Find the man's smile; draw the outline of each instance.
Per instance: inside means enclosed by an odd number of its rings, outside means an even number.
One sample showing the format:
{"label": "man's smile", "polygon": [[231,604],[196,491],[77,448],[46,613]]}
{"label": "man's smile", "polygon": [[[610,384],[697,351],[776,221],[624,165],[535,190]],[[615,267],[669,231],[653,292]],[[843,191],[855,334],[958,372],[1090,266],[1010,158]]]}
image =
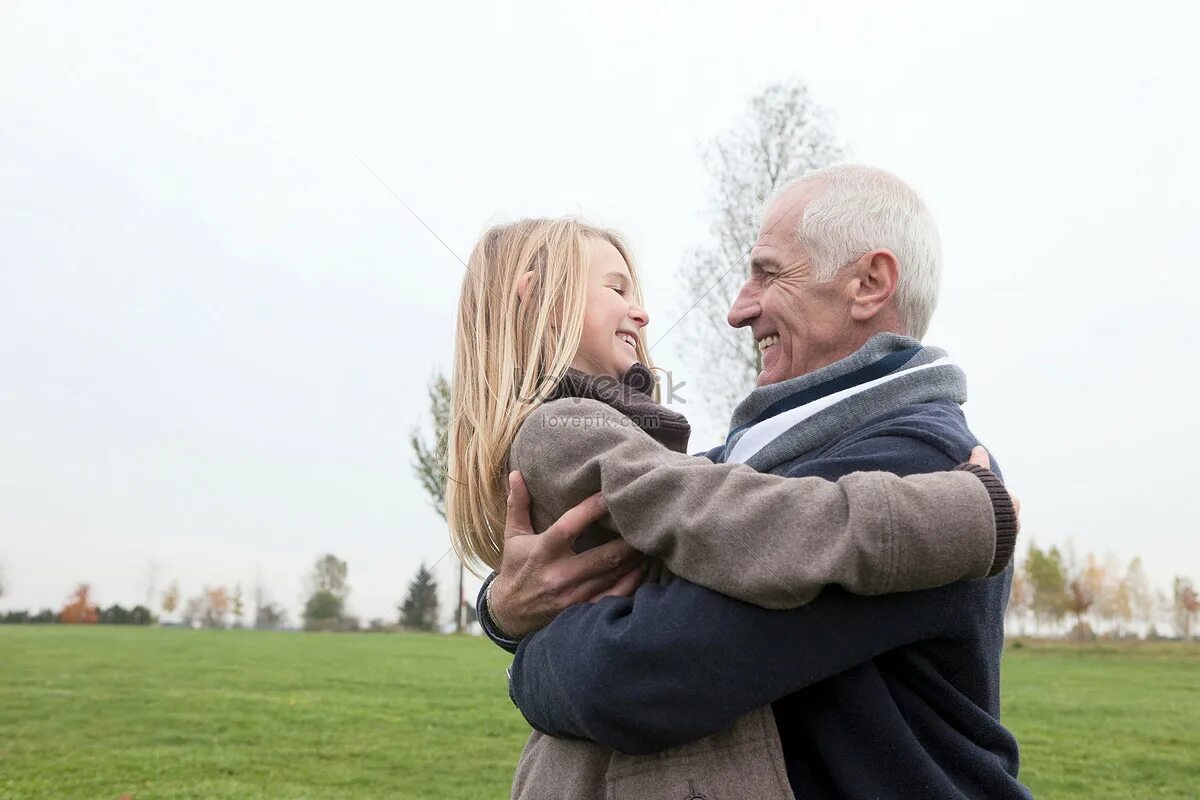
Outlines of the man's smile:
{"label": "man's smile", "polygon": [[764,352],[769,348],[778,343],[780,338],[778,334],[769,334],[757,340],[757,345],[760,352]]}

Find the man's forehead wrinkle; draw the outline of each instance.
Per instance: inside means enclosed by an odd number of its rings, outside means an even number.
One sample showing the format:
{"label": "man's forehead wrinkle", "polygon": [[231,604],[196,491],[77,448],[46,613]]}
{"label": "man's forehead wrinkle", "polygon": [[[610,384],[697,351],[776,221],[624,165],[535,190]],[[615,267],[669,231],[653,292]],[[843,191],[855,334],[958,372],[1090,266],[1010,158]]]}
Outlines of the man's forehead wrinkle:
{"label": "man's forehead wrinkle", "polygon": [[766,228],[759,236],[751,252],[767,248],[778,248],[782,242],[777,229]]}

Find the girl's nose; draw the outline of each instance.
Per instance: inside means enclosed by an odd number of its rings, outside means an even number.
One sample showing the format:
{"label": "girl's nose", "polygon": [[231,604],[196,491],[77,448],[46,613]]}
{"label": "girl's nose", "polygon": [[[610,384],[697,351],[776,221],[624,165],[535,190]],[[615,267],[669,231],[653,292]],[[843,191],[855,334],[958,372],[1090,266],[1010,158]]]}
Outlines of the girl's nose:
{"label": "girl's nose", "polygon": [[641,329],[648,325],[649,319],[648,313],[642,308],[635,305],[631,305],[629,315]]}

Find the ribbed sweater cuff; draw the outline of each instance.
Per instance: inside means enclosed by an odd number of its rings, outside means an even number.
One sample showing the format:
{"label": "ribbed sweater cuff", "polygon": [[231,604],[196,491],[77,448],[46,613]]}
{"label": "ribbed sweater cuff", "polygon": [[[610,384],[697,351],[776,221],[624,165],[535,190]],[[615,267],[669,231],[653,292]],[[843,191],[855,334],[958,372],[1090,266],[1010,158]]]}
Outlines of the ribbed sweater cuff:
{"label": "ribbed sweater cuff", "polygon": [[955,469],[971,472],[984,484],[992,503],[996,532],[995,556],[988,577],[998,575],[1006,569],[1013,556],[1020,523],[1011,497],[998,477],[988,469],[972,463],[959,464]]}

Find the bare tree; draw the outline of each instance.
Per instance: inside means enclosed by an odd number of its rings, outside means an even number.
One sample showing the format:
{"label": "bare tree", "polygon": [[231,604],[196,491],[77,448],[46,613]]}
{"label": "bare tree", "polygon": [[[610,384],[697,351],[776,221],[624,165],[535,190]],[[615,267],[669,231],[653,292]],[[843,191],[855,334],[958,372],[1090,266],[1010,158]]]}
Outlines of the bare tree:
{"label": "bare tree", "polygon": [[206,586],[204,590],[202,626],[208,628],[224,628],[226,624],[226,617],[230,608],[230,602],[228,590],[223,585],[212,589]]}
{"label": "bare tree", "polygon": [[1144,624],[1146,633],[1155,624],[1156,608],[1155,597],[1147,577],[1140,557],[1135,557],[1130,563],[1127,569],[1124,582],[1127,587],[1132,616],[1136,622]]}
{"label": "bare tree", "polygon": [[145,604],[147,608],[152,607],[157,593],[159,566],[155,561],[152,560],[147,563],[146,572],[146,579]]}
{"label": "bare tree", "polygon": [[244,604],[242,586],[240,581],[235,587],[231,600],[230,608],[231,612],[234,617],[234,628],[242,628],[242,618],[244,614]]}
{"label": "bare tree", "polygon": [[1099,631],[1102,621],[1110,621],[1109,608],[1111,601],[1109,594],[1113,587],[1108,575],[1106,567],[1099,562],[1093,554],[1089,552],[1086,557],[1086,561],[1079,577],[1085,588],[1086,593],[1092,598],[1092,605],[1090,609],[1092,617],[1092,629]]}
{"label": "bare tree", "polygon": [[1075,624],[1070,631],[1070,637],[1082,640],[1091,639],[1094,635],[1094,628],[1085,618],[1091,611],[1097,599],[1095,588],[1096,582],[1092,569],[1094,565],[1094,557],[1089,553],[1084,562],[1077,555],[1072,538],[1067,538],[1062,553],[1063,572],[1066,583],[1066,610],[1075,616]]}
{"label": "bare tree", "polygon": [[1076,616],[1076,623],[1071,632],[1072,637],[1080,639],[1092,638],[1093,630],[1084,617],[1095,602],[1095,597],[1089,585],[1080,577],[1074,577],[1068,582],[1067,591],[1067,609]]}
{"label": "bare tree", "polygon": [[684,343],[685,360],[695,371],[697,384],[703,390],[712,411],[725,418],[754,386],[762,366],[760,353],[749,331],[730,328],[725,320],[734,298],[749,274],[747,255],[757,237],[757,220],[762,202],[776,189],[793,178],[842,160],[843,150],[835,141],[826,111],[815,103],[803,82],[771,84],[750,100],[748,114],[737,126],[712,140],[704,150],[704,159],[712,180],[715,195],[711,211],[710,242],[691,249],[678,271],[686,302],[678,329]]}
{"label": "bare tree", "polygon": [[1167,621],[1171,616],[1173,608],[1173,602],[1171,598],[1163,588],[1159,587],[1153,590],[1153,621],[1147,634],[1148,638],[1157,639],[1163,636],[1159,628],[1159,624]]}
{"label": "bare tree", "polygon": [[167,589],[163,592],[161,600],[161,607],[165,615],[171,615],[179,606],[181,595],[178,582],[174,580]]}
{"label": "bare tree", "polygon": [[1008,606],[1008,615],[1015,619],[1017,625],[1018,635],[1024,635],[1026,615],[1030,608],[1032,594],[1029,577],[1023,564],[1014,569]]}
{"label": "bare tree", "polygon": [[256,628],[259,615],[259,611],[267,602],[265,589],[263,582],[261,570],[261,566],[256,564],[255,575],[254,595]]}
{"label": "bare tree", "polygon": [[1104,561],[1097,576],[1099,579],[1094,610],[1101,621],[1104,629],[1118,636],[1123,632],[1123,623],[1129,618],[1127,611],[1130,607],[1127,588],[1121,566],[1113,553],[1105,553]]}
{"label": "bare tree", "polygon": [[302,613],[306,630],[340,630],[357,626],[345,612],[345,600],[349,591],[347,583],[348,569],[347,562],[341,560],[332,554],[326,554],[317,560],[308,580],[309,594]]}
{"label": "bare tree", "polygon": [[1176,576],[1173,582],[1173,597],[1174,625],[1176,633],[1180,638],[1186,641],[1192,637],[1192,627],[1197,614],[1200,613],[1200,596],[1197,592],[1192,581],[1188,577]]}
{"label": "bare tree", "polygon": [[205,586],[200,594],[187,599],[183,606],[181,613],[181,621],[190,627],[200,626],[206,628],[224,628],[226,624],[226,617],[229,612],[230,605],[229,594],[224,586],[213,587]]}
{"label": "bare tree", "polygon": [[339,597],[344,597],[348,592],[347,582],[348,572],[348,564],[331,553],[326,553],[315,561],[307,580],[310,593],[321,591],[328,592]]}
{"label": "bare tree", "polygon": [[[418,427],[410,433],[410,443],[414,456],[413,466],[414,472],[430,499],[430,504],[443,520],[447,520],[445,501],[448,458],[447,454],[448,428],[450,412],[450,384],[440,372],[435,374],[428,388],[433,429],[433,439],[432,443],[426,441]],[[464,583],[465,575],[464,564],[458,562],[458,595],[455,605],[455,628],[460,634],[464,627],[464,610],[465,604]]]}
{"label": "bare tree", "polygon": [[205,615],[206,603],[206,596],[203,594],[188,598],[182,609],[181,616],[181,621],[186,625],[190,627],[196,626]]}

